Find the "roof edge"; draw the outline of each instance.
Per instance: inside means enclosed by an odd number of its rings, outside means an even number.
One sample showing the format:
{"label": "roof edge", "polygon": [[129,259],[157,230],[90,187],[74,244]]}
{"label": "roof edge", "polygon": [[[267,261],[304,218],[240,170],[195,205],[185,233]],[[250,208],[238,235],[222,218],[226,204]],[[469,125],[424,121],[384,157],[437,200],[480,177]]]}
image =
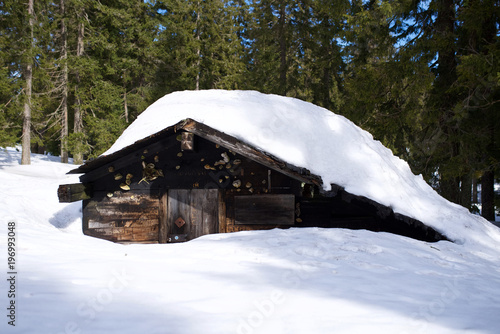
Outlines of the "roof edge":
{"label": "roof edge", "polygon": [[191,132],[201,137],[220,145],[260,163],[265,166],[301,181],[314,184],[322,188],[323,181],[321,177],[311,173],[308,169],[296,166],[280,159],[241,140],[195,120],[190,118],[187,118],[177,123],[149,136],[135,142],[119,150],[108,155],[102,155],[83,164],[67,173],[68,174],[84,174],[90,172],[116,160],[142,147],[147,145],[172,131],[175,133],[180,130]]}
{"label": "roof edge", "polygon": [[83,174],[91,171],[98,168],[119,158],[125,155],[134,151],[142,146],[146,145],[172,130],[176,131],[176,127],[183,124],[184,120],[183,120],[156,133],[135,142],[119,150],[107,155],[102,155],[94,159],[89,160],[75,169],[69,171],[67,174]]}
{"label": "roof edge", "polygon": [[178,124],[181,128],[229,149],[272,169],[291,177],[307,183],[311,183],[321,187],[323,182],[321,177],[312,173],[306,168],[296,166],[280,159],[269,153],[263,150],[258,149],[247,143],[232,136],[189,118]]}

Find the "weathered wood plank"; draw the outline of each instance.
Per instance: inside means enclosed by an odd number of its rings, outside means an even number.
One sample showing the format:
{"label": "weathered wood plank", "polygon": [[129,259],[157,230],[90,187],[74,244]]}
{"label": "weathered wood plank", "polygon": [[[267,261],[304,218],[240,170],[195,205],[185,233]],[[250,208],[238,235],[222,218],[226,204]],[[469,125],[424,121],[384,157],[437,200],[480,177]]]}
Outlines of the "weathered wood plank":
{"label": "weathered wood plank", "polygon": [[[168,234],[189,234],[191,222],[190,212],[189,207],[189,190],[185,189],[169,189],[168,192],[168,217],[167,215],[168,224],[171,228]],[[175,222],[178,218],[182,218],[186,224],[180,227],[175,224]]]}
{"label": "weathered wood plank", "polygon": [[283,194],[285,195],[264,195],[242,196],[235,196],[234,199],[235,224],[255,224],[264,225],[268,224],[273,225],[293,225],[295,216],[295,195]]}
{"label": "weathered wood plank", "polygon": [[78,184],[66,184],[58,186],[58,194],[59,202],[64,203],[74,202],[81,200],[90,199],[92,195],[92,190],[90,184],[76,183]]}
{"label": "weathered wood plank", "polygon": [[178,206],[177,199],[173,196],[175,196],[175,190],[168,190],[167,193],[167,218],[166,216],[168,229],[167,233],[168,237],[173,234],[179,234],[182,232],[174,230],[177,228],[174,224],[174,223],[177,218],[177,210]]}
{"label": "weathered wood plank", "polygon": [[170,226],[168,224],[167,213],[168,215],[168,195],[166,191],[161,194],[159,201],[159,243],[167,243],[168,239],[168,231],[170,230]]}
{"label": "weathered wood plank", "polygon": [[83,207],[83,226],[84,234],[118,242],[125,241],[158,242],[159,232],[159,221],[158,217],[159,209],[159,201],[157,197],[147,193],[121,193],[117,192],[113,197],[109,198],[104,193],[99,193],[91,200],[85,200]]}
{"label": "weathered wood plank", "polygon": [[203,204],[205,200],[206,193],[207,191],[203,189],[199,189],[197,190],[193,190],[189,192],[190,198],[189,200],[190,204],[190,208],[191,224],[189,234],[189,239],[193,239],[203,235],[204,214],[203,209]]}
{"label": "weathered wood plank", "polygon": [[[202,202],[203,221],[201,235],[217,233],[218,229],[218,208],[219,194],[219,190],[215,189],[208,189],[202,191],[206,193]],[[195,192],[195,190],[192,191]]]}
{"label": "weathered wood plank", "polygon": [[226,233],[227,231],[227,226],[228,224],[226,214],[225,192],[220,190],[219,194],[218,203],[218,232],[221,233]]}

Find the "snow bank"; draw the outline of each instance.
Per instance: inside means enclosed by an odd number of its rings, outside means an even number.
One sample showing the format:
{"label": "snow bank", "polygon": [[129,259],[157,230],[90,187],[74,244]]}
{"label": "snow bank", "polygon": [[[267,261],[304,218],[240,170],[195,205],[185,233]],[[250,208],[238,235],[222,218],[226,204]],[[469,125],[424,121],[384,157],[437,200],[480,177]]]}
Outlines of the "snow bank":
{"label": "snow bank", "polygon": [[[45,155],[31,154],[31,165],[20,165],[21,153],[20,148],[14,148],[0,149],[0,170],[1,174],[0,183],[0,218],[10,221],[32,221],[32,216],[35,212],[37,219],[37,227],[45,229],[49,226],[65,229],[70,228],[81,232],[81,226],[74,225],[73,222],[82,220],[74,217],[75,213],[81,214],[81,202],[69,204],[58,204],[57,189],[60,183],[79,183],[78,176],[74,175],[65,175],[74,165],[57,163],[61,158]],[[10,206],[6,203],[16,203]],[[60,212],[55,217],[54,212]]]}
{"label": "snow bank", "polygon": [[[471,243],[464,245],[443,241],[428,243],[388,233],[314,228],[243,232],[207,235],[182,244],[122,245],[83,235],[81,229],[81,202],[66,204],[57,202],[58,184],[78,182],[78,176],[64,174],[75,166],[57,163],[58,158],[34,155],[30,166],[19,166],[21,154],[15,150],[0,150],[0,261],[4,267],[0,299],[4,311],[0,323],[0,333],[51,333],[134,334],[138,333],[177,334],[205,333],[210,334],[281,334],[326,333],[345,334],[361,333],[436,334],[492,334],[498,332],[500,308],[500,253],[493,248]],[[8,325],[7,308],[13,299],[7,295],[7,222],[16,222],[16,327]]]}
{"label": "snow bank", "polygon": [[462,243],[466,240],[489,244],[500,241],[498,231],[486,221],[469,213],[467,209],[452,203],[439,196],[421,177],[413,174],[406,162],[394,156],[392,152],[369,134],[344,117],[335,114],[325,109],[297,99],[259,93],[254,91],[237,91],[210,90],[177,92],[165,96],[154,103],[135,120],[104,155],[113,153],[186,118],[190,118],[230,135],[299,167],[305,167],[322,178],[325,190],[330,190],[330,184],[340,185],[353,194],[367,197],[392,208],[396,212],[419,220],[439,231],[458,243]]}

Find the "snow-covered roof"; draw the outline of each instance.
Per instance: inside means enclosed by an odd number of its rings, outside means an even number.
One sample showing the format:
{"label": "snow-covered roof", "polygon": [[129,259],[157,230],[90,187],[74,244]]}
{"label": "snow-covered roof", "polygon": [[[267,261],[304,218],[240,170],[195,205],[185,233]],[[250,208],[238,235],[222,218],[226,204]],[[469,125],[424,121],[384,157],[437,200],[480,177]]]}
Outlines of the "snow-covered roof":
{"label": "snow-covered roof", "polygon": [[[463,242],[464,229],[468,230],[468,236],[481,241],[490,224],[480,217],[470,214],[468,210],[441,197],[426,183],[421,175],[414,175],[406,162],[396,156],[368,133],[347,119],[318,106],[293,98],[264,94],[254,91],[238,91],[209,90],[205,91],[185,91],[168,94],[151,105],[129,126],[104,156],[117,152],[182,120],[190,118],[231,136],[293,165],[304,168],[321,177],[325,190],[329,190],[331,184],[336,184],[352,194],[366,197],[391,208],[396,212],[416,219],[434,228],[456,242]],[[498,237],[496,231],[490,235]]]}

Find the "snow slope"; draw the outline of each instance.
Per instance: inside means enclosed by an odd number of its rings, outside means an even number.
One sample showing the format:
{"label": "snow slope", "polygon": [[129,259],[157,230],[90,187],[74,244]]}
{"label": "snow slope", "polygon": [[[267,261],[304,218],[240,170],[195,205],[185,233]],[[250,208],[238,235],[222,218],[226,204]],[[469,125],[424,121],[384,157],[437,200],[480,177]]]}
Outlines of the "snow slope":
{"label": "snow slope", "polygon": [[[59,184],[77,182],[77,177],[64,174],[75,166],[59,164],[51,157],[32,155],[32,166],[19,166],[20,152],[0,149],[0,261],[2,269],[0,305],[0,333],[86,333],[99,334],[118,333],[227,334],[363,333],[495,334],[500,326],[500,255],[497,242],[460,244],[448,242],[427,243],[387,233],[314,228],[245,232],[209,235],[181,244],[147,245],[120,245],[81,235],[80,203],[58,204],[56,191]],[[7,325],[8,290],[6,248],[8,222],[15,222],[17,244],[16,327]],[[480,225],[474,228],[497,237],[499,231]]]}
{"label": "snow slope", "polygon": [[422,221],[458,243],[469,242],[487,244],[500,241],[499,237],[487,222],[478,216],[472,215],[464,208],[442,198],[419,176],[414,175],[406,162],[394,156],[391,151],[378,142],[367,132],[358,127],[344,117],[336,115],[325,109],[297,99],[248,91],[209,90],[176,92],[165,96],[154,103],[135,120],[104,155],[108,155],[179,122],[184,119],[190,118],[233,136],[296,166],[308,168],[311,172],[322,177],[324,188],[328,191],[332,183],[342,186],[350,193],[367,197],[392,208],[396,212]]}

